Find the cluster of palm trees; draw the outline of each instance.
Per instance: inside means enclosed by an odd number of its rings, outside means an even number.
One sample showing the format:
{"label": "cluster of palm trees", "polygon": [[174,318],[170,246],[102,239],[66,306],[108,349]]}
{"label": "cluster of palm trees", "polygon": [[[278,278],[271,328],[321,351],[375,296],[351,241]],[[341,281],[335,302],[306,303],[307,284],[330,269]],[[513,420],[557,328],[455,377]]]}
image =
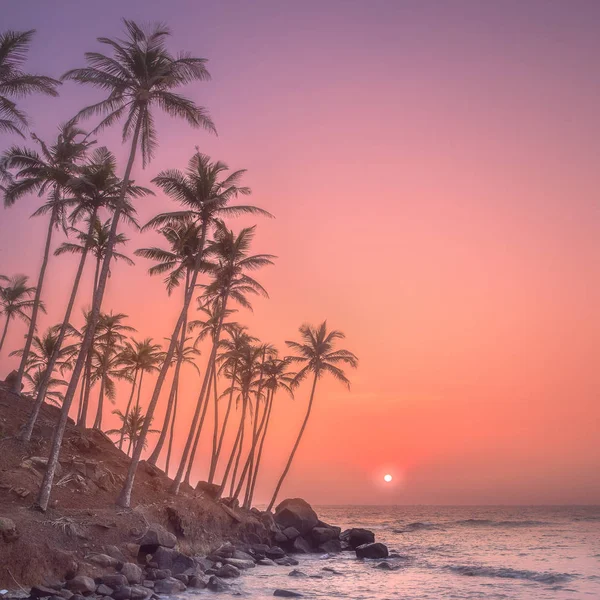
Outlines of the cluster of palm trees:
{"label": "cluster of palm trees", "polygon": [[[271,509],[294,458],[311,413],[318,379],[328,373],[349,386],[341,365],[357,366],[357,359],[350,351],[334,349],[343,334],[322,325],[300,327],[301,342],[286,342],[293,355],[280,357],[277,349],[253,336],[232,317],[241,309],[251,309],[252,296],[268,296],[254,273],[274,263],[274,255],[251,253],[256,227],[230,230],[228,220],[244,214],[270,218],[268,211],[237,201],[251,192],[242,182],[245,170],[230,171],[227,165],[195,150],[185,169],[168,169],[157,174],[151,182],[177,205],[174,210],[158,214],[140,228],[136,216],[136,201],[154,192],[131,181],[132,169],[140,153],[144,168],[151,159],[159,140],[153,122],[158,109],[195,127],[216,131],[207,111],[177,91],[183,84],[210,79],[205,59],[170,52],[167,45],[170,33],[163,25],[145,29],[126,19],[124,38],[98,38],[109,52],[87,52],[85,66],[65,72],[60,81],[24,72],[23,65],[34,32],[8,32],[0,36],[0,131],[24,137],[29,122],[15,101],[33,92],[54,95],[63,79],[100,89],[105,96],[59,127],[57,138],[49,144],[30,133],[34,146],[11,145],[0,158],[1,190],[7,207],[34,193],[43,200],[35,215],[48,219],[42,263],[35,287],[25,275],[0,276],[0,313],[6,317],[0,340],[1,352],[9,325],[17,316],[28,324],[24,347],[12,353],[21,358],[12,385],[17,393],[25,382],[35,402],[20,435],[25,443],[31,439],[43,401],[57,402],[61,407],[37,504],[46,511],[68,417],[72,413],[79,427],[102,429],[108,402],[122,401],[114,411],[122,426],[106,432],[131,456],[129,471],[116,503],[128,508],[138,464],[152,434],[158,434],[147,460],[173,476],[172,491],[177,494],[182,483],[190,484],[202,434],[211,437],[211,452],[206,461],[207,481],[217,486],[219,496],[227,494],[249,508],[252,503],[275,399],[281,390],[290,394],[310,374],[313,380],[305,419],[270,504]],[[163,276],[168,295],[179,293],[180,305],[174,327],[162,345],[149,338],[137,340],[125,314],[105,310],[103,302],[108,279],[116,261],[133,264],[131,258],[118,250],[130,241],[118,230],[126,222],[143,232],[151,229],[161,234],[164,244],[136,250],[135,255],[152,262],[148,274]],[[45,311],[43,300],[46,268],[51,258],[69,253],[80,257],[62,320],[38,336],[39,315]],[[130,146],[122,178],[117,175],[117,160],[106,147],[96,147],[95,135],[121,121],[123,142]],[[181,403],[193,404],[181,456],[174,465],[174,432]],[[180,382],[183,370],[194,370],[198,378],[197,398],[181,397]],[[155,411],[161,397],[167,405],[161,428],[152,429]],[[91,290],[81,290],[80,282],[91,258],[94,279]],[[76,300],[86,306],[79,329],[73,325]],[[101,119],[91,131],[84,131],[79,123],[94,116]],[[127,398],[117,399],[118,380],[129,386]],[[54,237],[62,231],[68,238],[52,252]],[[91,398],[97,408],[92,416]]]}

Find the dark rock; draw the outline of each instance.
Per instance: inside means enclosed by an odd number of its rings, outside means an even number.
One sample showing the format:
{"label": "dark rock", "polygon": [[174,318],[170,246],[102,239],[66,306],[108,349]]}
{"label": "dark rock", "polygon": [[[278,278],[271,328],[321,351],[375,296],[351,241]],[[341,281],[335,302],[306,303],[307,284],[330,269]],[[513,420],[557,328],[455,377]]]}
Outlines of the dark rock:
{"label": "dark rock", "polygon": [[70,600],[74,596],[73,592],[70,591],[66,589],[61,589],[58,593],[63,599],[64,600]]}
{"label": "dark rock", "polygon": [[318,518],[315,512],[307,502],[299,498],[285,499],[277,506],[274,517],[275,522],[283,529],[290,527],[294,527],[299,531],[301,535],[308,534],[312,529],[318,525]]}
{"label": "dark rock", "polygon": [[299,561],[298,560],[294,558],[289,556],[285,556],[285,557],[277,559],[274,559],[274,561],[277,565],[284,566],[295,566],[299,565]]}
{"label": "dark rock", "polygon": [[369,543],[358,546],[355,550],[358,558],[363,558],[376,559],[387,558],[389,553],[387,548],[384,544],[380,543]]}
{"label": "dark rock", "polygon": [[187,586],[189,582],[189,576],[186,574],[176,574],[178,575],[174,575],[174,578],[180,581],[185,585]]}
{"label": "dark rock", "polygon": [[218,577],[214,575],[212,575],[209,580],[207,586],[211,591],[215,591],[219,592],[229,590],[229,584],[228,584]]}
{"label": "dark rock", "polygon": [[307,574],[297,569],[293,569],[288,575],[292,577],[307,577]]}
{"label": "dark rock", "polygon": [[312,550],[310,545],[307,540],[302,537],[298,537],[293,541],[292,548],[293,553],[299,553],[303,554],[310,553]]}
{"label": "dark rock", "polygon": [[113,589],[113,590],[119,587],[126,586],[128,583],[128,581],[124,574],[106,574],[101,577],[101,582],[107,586]]}
{"label": "dark rock", "polygon": [[121,574],[127,578],[129,584],[139,584],[143,579],[143,573],[141,568],[137,565],[133,563],[129,562],[128,563],[124,563],[121,569]]}
{"label": "dark rock", "polygon": [[227,558],[222,561],[226,564],[232,565],[241,570],[252,568],[256,566],[253,559],[247,560],[240,559],[234,558]]}
{"label": "dark rock", "polygon": [[207,586],[207,582],[203,577],[199,576],[191,576],[189,580],[189,584],[188,587],[198,589],[205,589]]}
{"label": "dark rock", "polygon": [[16,525],[13,520],[5,517],[0,517],[0,537],[3,541],[8,543],[15,541],[19,538],[19,533],[17,529]]}
{"label": "dark rock", "polygon": [[317,546],[333,539],[339,539],[340,532],[334,528],[322,527],[316,527],[311,531],[311,536]]}
{"label": "dark rock", "polygon": [[266,552],[269,548],[270,547],[266,544],[253,544],[250,549],[250,553],[256,558],[258,559],[263,558],[266,556]]}
{"label": "dark rock", "polygon": [[146,598],[152,594],[152,591],[142,586],[138,585],[133,585],[135,586],[131,586],[131,600],[142,600]]}
{"label": "dark rock", "polygon": [[216,572],[216,576],[222,578],[235,578],[240,576],[240,570],[236,566],[229,564],[225,564]]}
{"label": "dark rock", "polygon": [[114,589],[102,583],[96,587],[96,594],[98,594],[104,596],[112,596],[113,590]]}
{"label": "dark rock", "polygon": [[300,536],[300,532],[294,527],[287,527],[281,532],[288,540],[292,541],[298,537]]}
{"label": "dark rock", "polygon": [[33,598],[38,598],[54,596],[56,594],[56,590],[52,589],[52,588],[40,585],[36,585],[31,588],[30,595]]}
{"label": "dark rock", "polygon": [[113,545],[109,545],[104,548],[106,554],[120,562],[124,563],[128,561],[124,554],[117,546]]}
{"label": "dark rock", "polygon": [[161,570],[168,569],[171,571],[172,575],[183,573],[188,569],[194,569],[196,564],[193,558],[187,556],[176,550],[159,547],[157,551],[154,554],[153,559]]}
{"label": "dark rock", "polygon": [[261,513],[260,520],[267,530],[267,531],[271,533],[275,533],[279,531],[274,518],[273,514],[265,511],[266,512]]}
{"label": "dark rock", "polygon": [[274,535],[274,541],[279,544],[283,544],[287,542],[288,542],[288,538],[280,531],[276,531]]}
{"label": "dark rock", "polygon": [[66,583],[66,588],[71,591],[75,594],[80,594],[85,595],[94,593],[96,589],[96,584],[94,580],[90,577],[85,576],[81,575],[77,575]]}
{"label": "dark rock", "polygon": [[352,528],[341,533],[340,538],[342,541],[347,542],[350,548],[354,550],[361,545],[374,543],[375,539],[374,533],[369,530],[358,528]]}
{"label": "dark rock", "polygon": [[173,577],[165,579],[155,581],[154,593],[165,594],[173,594],[181,591],[185,591],[186,587],[184,583]]}
{"label": "dark rock", "polygon": [[119,562],[118,560],[106,554],[94,554],[86,556],[86,560],[98,566],[103,568],[116,567]]}
{"label": "dark rock", "polygon": [[153,554],[160,546],[167,548],[174,548],[177,542],[176,536],[157,524],[152,524],[139,542],[141,551],[145,551]]}
{"label": "dark rock", "polygon": [[218,498],[220,491],[221,485],[209,483],[205,481],[199,481],[196,486],[195,490],[203,493],[207,497],[214,499]]}
{"label": "dark rock", "polygon": [[275,566],[276,564],[274,561],[268,558],[262,558],[257,561],[258,566],[259,565],[264,566]]}
{"label": "dark rock", "polygon": [[155,581],[146,579],[142,582],[142,586],[143,586],[149,589],[153,590],[155,586]]}
{"label": "dark rock", "polygon": [[270,558],[274,560],[285,557],[285,553],[283,549],[277,546],[272,546],[274,547],[269,548],[266,553],[265,553],[268,558]]}
{"label": "dark rock", "polygon": [[213,562],[211,561],[207,558],[196,558],[196,563],[197,567],[204,571],[205,571],[213,566]]}
{"label": "dark rock", "polygon": [[125,585],[114,589],[112,596],[115,600],[131,600],[131,586]]}
{"label": "dark rock", "polygon": [[277,589],[273,592],[273,596],[282,597],[302,597],[302,594],[289,590]]}
{"label": "dark rock", "polygon": [[341,542],[337,539],[333,539],[319,545],[318,549],[323,552],[330,554],[340,553],[342,550]]}
{"label": "dark rock", "polygon": [[322,570],[336,575],[343,575],[343,573],[336,570],[336,569],[329,567],[323,567]]}
{"label": "dark rock", "polygon": [[[232,558],[234,559],[250,561],[254,561],[254,556],[251,555],[251,554],[238,549],[236,549],[234,553]],[[268,550],[268,545],[267,548]]]}
{"label": "dark rock", "polygon": [[400,568],[399,565],[393,565],[386,561],[377,564],[374,568],[376,568],[384,570],[396,570]]}

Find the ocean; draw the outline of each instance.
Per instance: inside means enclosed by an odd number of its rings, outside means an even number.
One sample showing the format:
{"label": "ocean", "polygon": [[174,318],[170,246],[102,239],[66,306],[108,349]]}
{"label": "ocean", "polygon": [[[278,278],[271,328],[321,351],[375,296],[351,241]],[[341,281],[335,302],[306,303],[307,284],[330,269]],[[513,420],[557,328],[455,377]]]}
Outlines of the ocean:
{"label": "ocean", "polygon": [[[323,521],[343,527],[363,527],[375,531],[376,540],[384,543],[400,557],[387,561],[399,567],[393,571],[375,568],[380,561],[361,561],[348,551],[336,556],[300,555],[298,567],[258,567],[246,572],[233,584],[232,593],[254,599],[272,599],[276,587],[297,592],[308,598],[333,598],[360,600],[448,600],[452,599],[519,600],[600,600],[600,507],[525,507],[353,506],[323,506],[314,508]],[[306,577],[288,575],[295,568],[305,573]]]}

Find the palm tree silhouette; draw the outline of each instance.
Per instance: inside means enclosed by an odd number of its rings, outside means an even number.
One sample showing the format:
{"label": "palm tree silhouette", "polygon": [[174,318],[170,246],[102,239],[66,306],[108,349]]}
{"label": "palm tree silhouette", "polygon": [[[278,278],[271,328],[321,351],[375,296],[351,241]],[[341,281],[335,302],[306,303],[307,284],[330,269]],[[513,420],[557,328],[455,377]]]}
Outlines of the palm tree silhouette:
{"label": "palm tree silhouette", "polygon": [[[117,409],[113,410],[112,413],[116,415],[122,423],[122,427],[117,429],[112,429],[105,432],[109,435],[117,435],[122,436],[124,431],[124,436],[128,441],[127,455],[129,455],[133,446],[137,444],[147,416],[144,415],[140,406],[135,406],[131,412],[126,415]],[[158,430],[148,429],[152,433],[156,433]]]}
{"label": "palm tree silhouette", "polygon": [[316,327],[306,324],[299,328],[302,342],[286,341],[286,345],[298,354],[288,357],[289,362],[302,364],[301,369],[294,378],[294,385],[298,385],[309,373],[313,373],[313,381],[307,411],[298,436],[284,470],[277,484],[267,510],[271,511],[284,480],[288,473],[303,435],[312,410],[317,381],[325,374],[329,374],[339,381],[350,387],[350,383],[343,370],[337,365],[346,364],[353,368],[357,368],[358,360],[354,354],[347,350],[335,350],[335,340],[345,339],[345,335],[340,331],[334,330],[328,331],[326,320],[320,326]]}
{"label": "palm tree silhouette", "polygon": [[[30,317],[27,313],[33,308],[36,288],[28,285],[28,276],[19,274],[9,278],[4,276],[8,284],[0,288],[0,315],[4,315],[5,319],[5,323],[0,341],[0,352],[4,344],[10,322],[17,316],[27,323],[30,321]],[[45,311],[43,304],[39,307],[44,313]]]}
{"label": "palm tree silhouette", "polygon": [[[185,119],[190,126],[214,131],[214,125],[205,110],[196,106],[194,102],[171,90],[191,82],[210,78],[203,59],[184,55],[174,57],[165,46],[170,33],[166,27],[157,25],[147,32],[131,20],[124,20],[126,39],[99,38],[99,42],[110,47],[112,57],[94,51],[85,54],[88,66],[66,72],[63,78],[109,91],[108,97],[79,111],[79,117],[106,114],[95,131],[109,126],[124,118],[123,140],[131,139],[130,151],[119,196],[113,216],[106,255],[99,278],[97,293],[92,306],[91,322],[94,327],[98,321],[116,234],[138,146],[141,150],[143,165],[148,162],[157,144],[152,108],[158,107],[171,116]],[[37,502],[42,511],[46,511],[70,408],[85,361],[93,340],[93,327],[89,327],[86,331],[65,397],[59,422],[54,433],[47,466]],[[134,450],[133,471],[140,457]],[[129,494],[119,502],[129,506]],[[126,481],[126,488],[133,484],[133,473],[130,484]],[[152,415],[144,423],[145,429]]]}
{"label": "palm tree silhouette", "polygon": [[28,126],[27,115],[17,107],[16,102],[12,99],[20,99],[37,92],[51,96],[58,96],[56,89],[60,82],[49,77],[31,74],[24,71],[23,67],[35,30],[21,32],[13,31],[7,31],[0,34],[0,132],[12,132],[24,137],[22,130]]}

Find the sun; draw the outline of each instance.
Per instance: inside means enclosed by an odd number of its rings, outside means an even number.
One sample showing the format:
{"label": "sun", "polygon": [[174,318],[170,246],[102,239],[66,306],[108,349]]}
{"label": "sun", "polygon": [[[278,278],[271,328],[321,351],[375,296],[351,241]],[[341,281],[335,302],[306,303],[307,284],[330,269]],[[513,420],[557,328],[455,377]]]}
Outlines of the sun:
{"label": "sun", "polygon": [[384,481],[388,483],[392,481],[392,475],[388,474],[387,474],[385,475],[384,476]]}

